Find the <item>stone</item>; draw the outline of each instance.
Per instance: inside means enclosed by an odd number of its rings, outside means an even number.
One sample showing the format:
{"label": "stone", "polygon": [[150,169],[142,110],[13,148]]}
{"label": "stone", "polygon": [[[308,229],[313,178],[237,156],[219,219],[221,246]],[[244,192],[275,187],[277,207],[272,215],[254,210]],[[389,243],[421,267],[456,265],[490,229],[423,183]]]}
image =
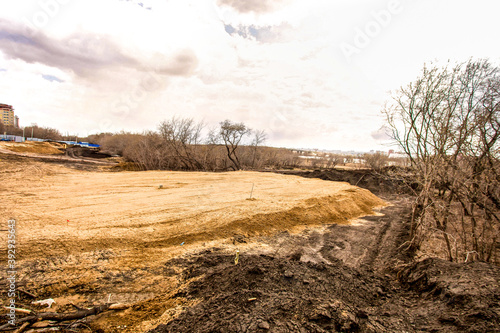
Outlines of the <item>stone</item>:
{"label": "stone", "polygon": [[266,321],[262,321],[260,322],[259,322],[258,326],[260,329],[269,330],[270,328],[270,326],[268,322]]}

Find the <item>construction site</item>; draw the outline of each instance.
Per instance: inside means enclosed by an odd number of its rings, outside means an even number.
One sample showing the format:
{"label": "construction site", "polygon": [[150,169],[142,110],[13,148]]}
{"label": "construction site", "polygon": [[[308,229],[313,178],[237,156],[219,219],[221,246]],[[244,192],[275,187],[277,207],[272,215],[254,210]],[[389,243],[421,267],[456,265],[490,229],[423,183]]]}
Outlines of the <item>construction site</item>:
{"label": "construction site", "polygon": [[[475,262],[458,264],[412,252],[406,248],[411,198],[394,184],[365,170],[273,172],[244,171],[224,172],[122,171],[116,158],[97,158],[91,155],[71,156],[63,144],[44,142],[1,142],[0,147],[0,172],[2,231],[1,252],[7,254],[7,221],[15,220],[16,245],[15,326],[9,325],[8,287],[2,287],[3,310],[0,330],[20,332],[396,332],[500,332],[500,270],[498,266]],[[7,284],[8,270],[2,269],[1,282]],[[4,254],[0,261],[5,268],[9,258]]]}

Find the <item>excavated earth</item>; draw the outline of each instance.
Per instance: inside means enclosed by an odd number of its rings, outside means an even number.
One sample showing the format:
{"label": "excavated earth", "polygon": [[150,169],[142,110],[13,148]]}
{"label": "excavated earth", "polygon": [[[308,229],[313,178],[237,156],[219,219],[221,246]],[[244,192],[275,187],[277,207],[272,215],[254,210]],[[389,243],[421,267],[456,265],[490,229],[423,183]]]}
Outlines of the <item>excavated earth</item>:
{"label": "excavated earth", "polygon": [[[0,206],[3,216],[16,216],[26,226],[19,231],[21,240],[17,305],[26,309],[64,313],[107,303],[124,303],[130,306],[126,310],[109,311],[66,324],[64,329],[57,323],[41,322],[28,328],[27,332],[43,332],[56,325],[59,331],[75,332],[500,332],[500,268],[477,262],[457,264],[434,258],[417,261],[406,250],[410,198],[390,181],[366,171],[319,171],[282,175],[247,173],[203,175],[176,173],[109,172],[104,162],[46,158],[2,153],[0,157],[1,187],[6,196]],[[31,302],[52,297],[56,302],[50,310]],[[7,299],[4,269],[2,273],[2,301]],[[255,184],[253,200],[248,200],[249,186]],[[307,177],[345,182],[335,183],[311,179]],[[381,199],[351,184],[369,189]],[[2,314],[0,324],[7,318]]]}

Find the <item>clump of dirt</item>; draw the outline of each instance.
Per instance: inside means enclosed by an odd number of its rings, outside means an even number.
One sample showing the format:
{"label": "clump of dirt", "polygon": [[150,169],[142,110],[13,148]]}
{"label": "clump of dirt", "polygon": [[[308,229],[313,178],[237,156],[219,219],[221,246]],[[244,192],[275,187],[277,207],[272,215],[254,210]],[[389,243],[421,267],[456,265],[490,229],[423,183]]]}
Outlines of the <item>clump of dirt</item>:
{"label": "clump of dirt", "polygon": [[133,162],[121,161],[119,163],[111,168],[111,171],[142,171],[141,167],[137,164]]}
{"label": "clump of dirt", "polygon": [[77,158],[78,157],[83,157],[95,159],[104,159],[109,158],[112,156],[109,154],[105,154],[107,153],[100,152],[98,148],[92,148],[73,145],[69,146],[65,149],[65,151],[66,155]]}

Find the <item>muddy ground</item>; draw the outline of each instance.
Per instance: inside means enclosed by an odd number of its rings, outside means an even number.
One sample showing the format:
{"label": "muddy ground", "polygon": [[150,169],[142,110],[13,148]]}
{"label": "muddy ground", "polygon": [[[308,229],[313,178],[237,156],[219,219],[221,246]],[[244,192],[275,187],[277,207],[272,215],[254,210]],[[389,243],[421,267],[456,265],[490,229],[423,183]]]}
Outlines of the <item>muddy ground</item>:
{"label": "muddy ground", "polygon": [[[42,321],[39,328],[30,327],[31,332],[41,332],[50,328],[70,332],[500,332],[500,268],[482,263],[455,264],[433,258],[414,263],[412,254],[405,251],[410,198],[391,182],[367,171],[331,171],[295,172],[300,176],[348,182],[366,188],[392,204],[376,215],[356,218],[346,223],[333,223],[320,214],[315,217],[324,221],[291,231],[280,230],[270,233],[234,233],[189,248],[168,246],[162,252],[160,243],[135,249],[110,243],[91,250],[82,242],[55,246],[52,254],[35,248],[36,257],[23,263],[22,271],[27,273],[19,285],[18,302],[19,306],[38,311],[74,312],[76,307],[86,308],[107,303],[127,303],[129,308],[66,322],[64,328],[58,323]],[[33,171],[42,168],[38,163],[65,168],[103,172],[102,165],[80,160],[44,161],[38,156]],[[50,310],[31,304],[34,299],[54,298],[57,302]],[[34,157],[12,157],[12,162],[30,165]],[[146,265],[142,260],[146,254],[155,256]],[[75,244],[82,247],[81,253],[75,253]],[[235,264],[236,250],[239,250],[238,264]],[[2,300],[6,297],[2,286]],[[5,161],[11,157],[0,156]]]}

